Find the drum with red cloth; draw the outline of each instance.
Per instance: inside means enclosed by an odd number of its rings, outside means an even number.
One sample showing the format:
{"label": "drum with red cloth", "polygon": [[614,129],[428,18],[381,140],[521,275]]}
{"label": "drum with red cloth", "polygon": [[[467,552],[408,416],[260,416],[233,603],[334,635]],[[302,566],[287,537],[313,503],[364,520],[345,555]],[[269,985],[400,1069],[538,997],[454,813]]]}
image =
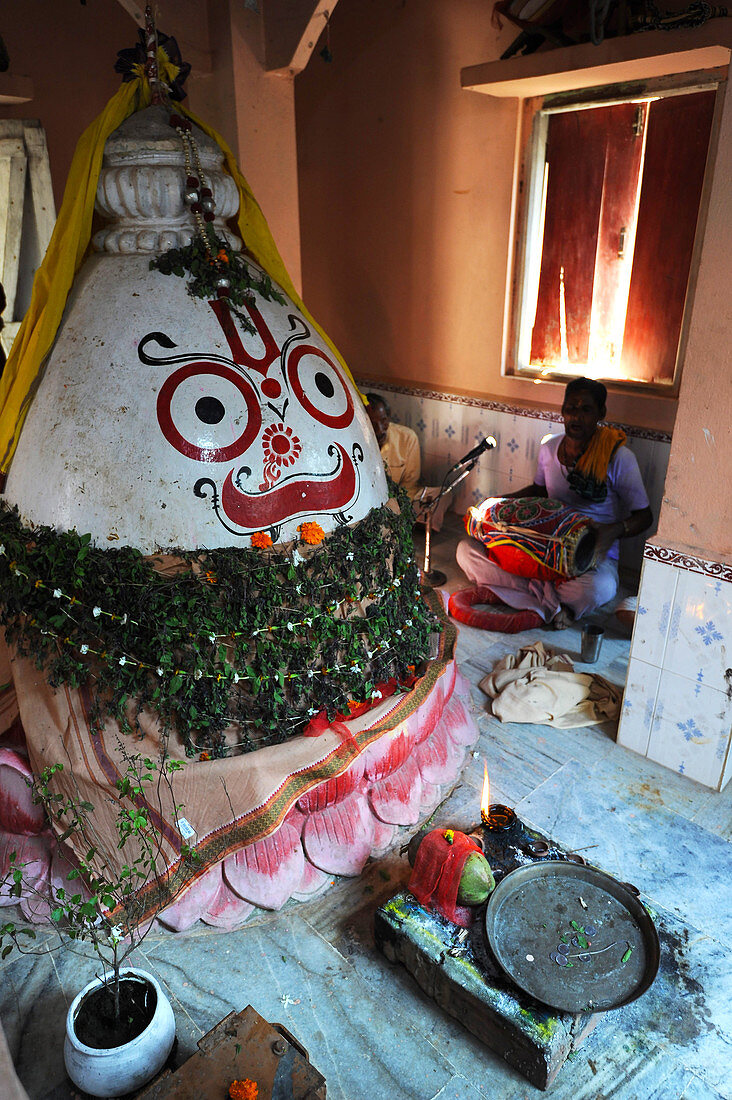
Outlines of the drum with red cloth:
{"label": "drum with red cloth", "polygon": [[580,575],[595,565],[596,532],[589,518],[568,508],[565,503],[557,499],[532,497],[520,498],[497,498],[493,497],[468,510],[464,520],[467,533],[485,544],[488,558],[512,575],[558,582]]}

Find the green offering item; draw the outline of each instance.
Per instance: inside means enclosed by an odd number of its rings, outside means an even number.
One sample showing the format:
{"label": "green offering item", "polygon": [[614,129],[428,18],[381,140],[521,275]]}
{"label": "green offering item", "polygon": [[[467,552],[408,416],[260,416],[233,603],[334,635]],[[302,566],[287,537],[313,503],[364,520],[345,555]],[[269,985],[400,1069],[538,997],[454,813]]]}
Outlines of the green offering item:
{"label": "green offering item", "polygon": [[482,904],[489,896],[495,887],[495,880],[487,860],[482,854],[475,852],[469,855],[464,865],[458,890],[458,903],[467,906],[476,906]]}
{"label": "green offering item", "polygon": [[[457,899],[457,904],[465,906],[476,906],[482,904],[495,888],[495,880],[488,862],[482,852],[472,851],[465,860],[460,876]],[[419,848],[426,837],[431,836],[433,843],[438,835],[441,842],[449,848],[454,846],[457,841],[466,841],[465,835],[457,830],[430,829],[424,826],[411,839],[407,848],[408,859],[411,866],[415,867]]]}

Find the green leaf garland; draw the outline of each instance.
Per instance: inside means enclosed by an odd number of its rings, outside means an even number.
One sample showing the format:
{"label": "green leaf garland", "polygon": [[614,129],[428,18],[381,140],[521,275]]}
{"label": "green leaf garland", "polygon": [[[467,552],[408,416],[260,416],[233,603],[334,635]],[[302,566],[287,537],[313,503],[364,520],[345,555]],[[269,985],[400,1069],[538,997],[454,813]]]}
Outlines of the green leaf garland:
{"label": "green leaf garland", "polygon": [[[206,300],[219,298],[223,300],[244,331],[256,333],[250,317],[241,309],[247,302],[255,303],[255,293],[284,305],[285,299],[266,272],[256,272],[243,253],[235,251],[208,226],[204,237],[196,232],[189,245],[170,249],[150,261],[149,268],[163,274],[189,278],[187,289],[190,296]],[[226,286],[221,285],[222,279],[226,281]]]}
{"label": "green leaf garland", "polygon": [[172,557],[145,557],[134,548],[93,548],[89,534],[23,527],[16,511],[0,506],[0,624],[19,655],[31,657],[53,687],[86,685],[91,694],[95,726],[112,716],[125,732],[135,732],[142,709],[153,711],[166,729],[176,726],[189,754],[224,756],[282,742],[301,731],[310,719],[323,711],[329,720],[349,710],[349,703],[373,701],[379,684],[394,678],[403,684],[430,653],[430,635],[442,629],[421,596],[412,542],[413,514],[406,495],[399,491],[399,510],[383,505],[353,527],[341,527],[314,548],[301,543],[279,544],[266,551],[243,548],[170,552]]}

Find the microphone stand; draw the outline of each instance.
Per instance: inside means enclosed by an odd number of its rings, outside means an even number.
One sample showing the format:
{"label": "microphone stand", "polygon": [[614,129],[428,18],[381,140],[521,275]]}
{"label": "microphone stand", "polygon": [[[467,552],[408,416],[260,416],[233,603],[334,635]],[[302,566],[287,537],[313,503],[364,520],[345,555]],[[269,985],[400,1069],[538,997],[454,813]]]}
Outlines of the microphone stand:
{"label": "microphone stand", "polygon": [[[475,467],[481,454],[486,450],[496,447],[496,442],[493,437],[483,438],[480,444],[448,469],[444,477],[438,493],[424,511],[425,519],[425,550],[423,567],[421,573],[421,581],[431,587],[439,587],[446,582],[447,576],[443,571],[430,569],[431,541],[431,522],[433,513],[442,497],[452,492],[455,488]],[[448,483],[448,479],[452,474],[456,474],[453,480]]]}

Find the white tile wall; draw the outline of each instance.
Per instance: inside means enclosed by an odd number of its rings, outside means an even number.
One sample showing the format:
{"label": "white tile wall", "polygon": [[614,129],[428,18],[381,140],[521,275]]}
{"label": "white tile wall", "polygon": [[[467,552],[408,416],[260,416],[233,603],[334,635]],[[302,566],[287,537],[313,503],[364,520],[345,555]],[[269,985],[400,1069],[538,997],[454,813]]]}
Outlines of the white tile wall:
{"label": "white tile wall", "polygon": [[661,673],[661,669],[638,659],[631,658],[629,663],[621,719],[623,734],[622,744],[641,755],[647,755],[656,703],[658,689]]}
{"label": "white tile wall", "polygon": [[[732,581],[710,575],[710,563],[698,562],[699,572],[677,563],[646,559],[644,563],[631,649],[631,657],[617,742],[719,791],[732,777],[732,671],[727,667],[732,653]],[[649,730],[647,721],[649,700],[655,695]]]}
{"label": "white tile wall", "polygon": [[701,685],[692,680],[662,669],[647,756],[651,759],[707,786],[716,788],[720,785],[729,739],[730,725],[732,721],[732,704],[724,693]]}
{"label": "white tile wall", "polygon": [[632,654],[647,664],[661,667],[670,625],[678,572],[659,562],[647,559],[643,564],[639,596],[634,628]]}
{"label": "white tile wall", "polygon": [[725,675],[732,661],[732,583],[713,579],[688,571],[679,571],[663,666],[681,675],[694,677],[702,684],[725,692],[729,686]]}

